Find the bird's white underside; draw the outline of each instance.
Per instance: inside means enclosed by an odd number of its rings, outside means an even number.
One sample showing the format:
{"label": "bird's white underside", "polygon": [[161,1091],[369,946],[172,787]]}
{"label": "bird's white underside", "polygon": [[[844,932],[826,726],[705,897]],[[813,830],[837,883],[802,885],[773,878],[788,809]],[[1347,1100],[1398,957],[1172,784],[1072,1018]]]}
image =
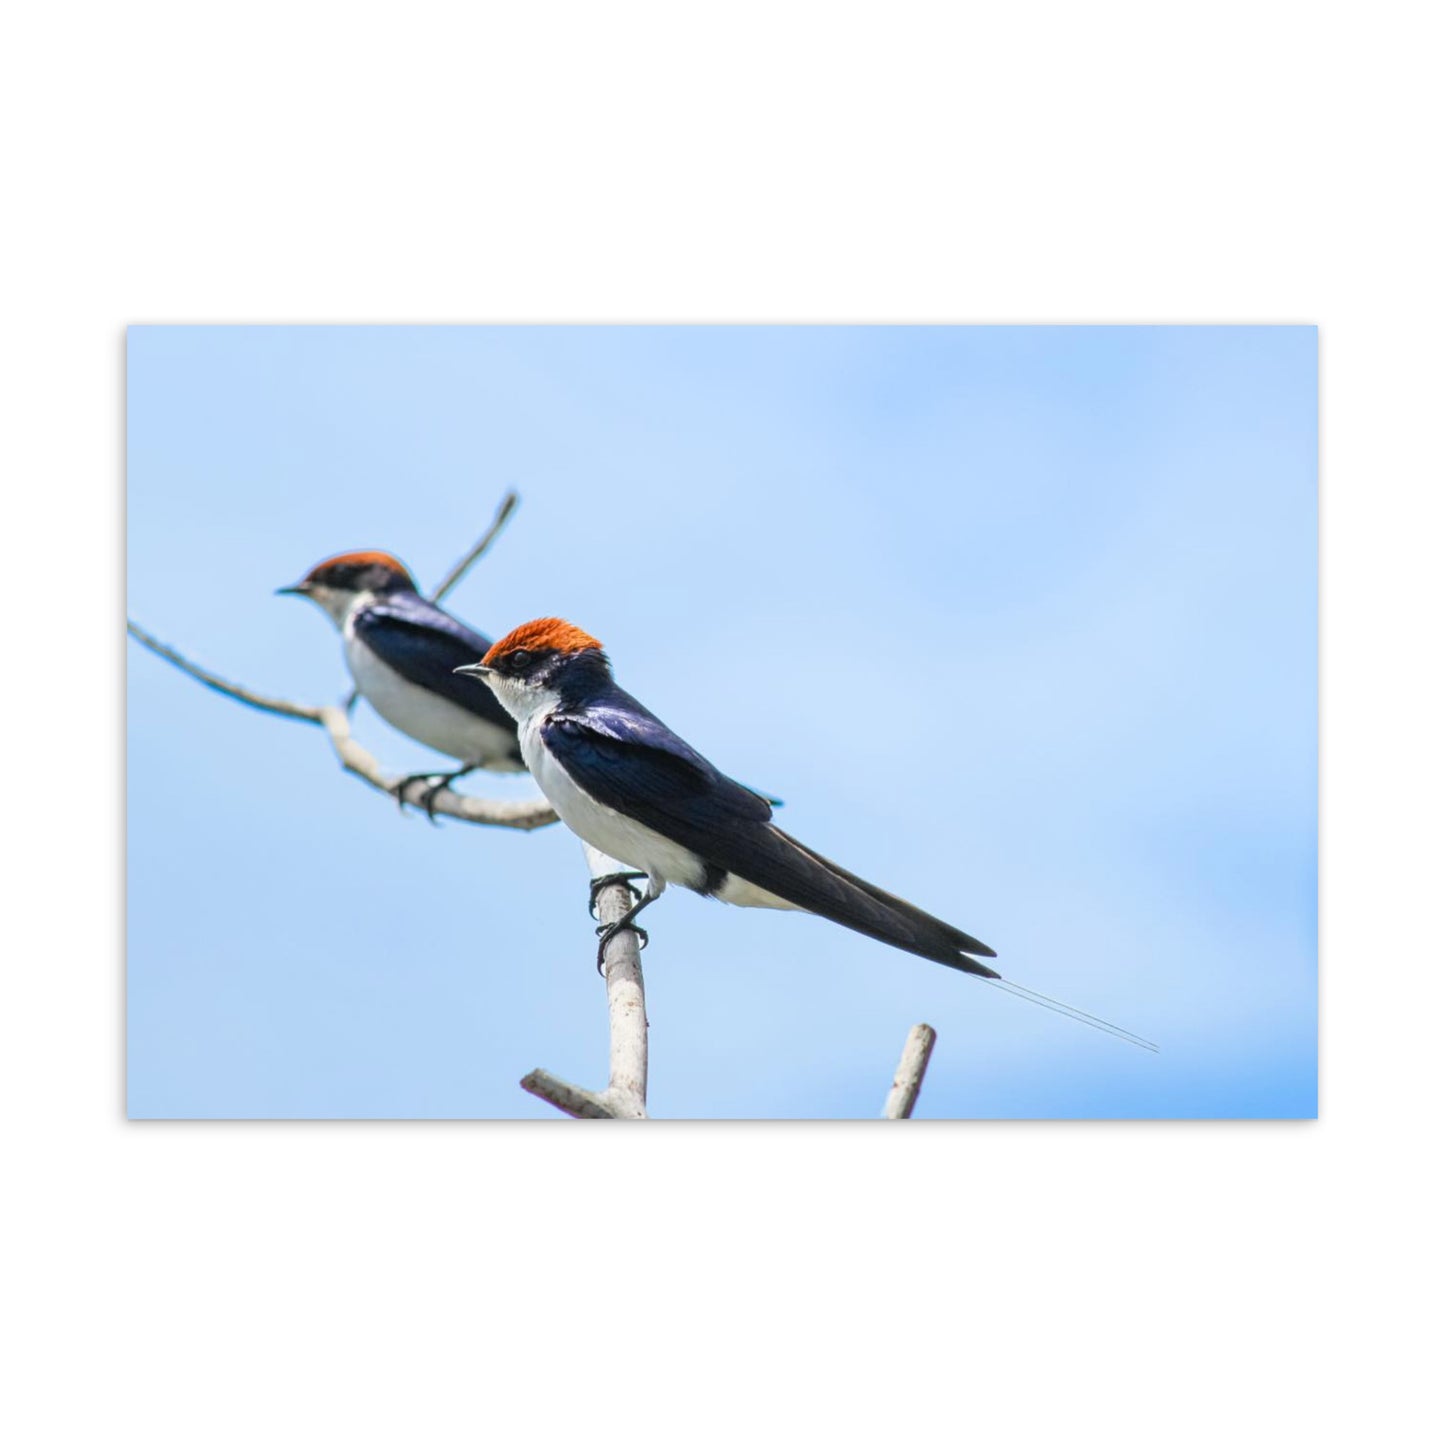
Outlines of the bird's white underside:
{"label": "bird's white underside", "polygon": [[331,589],[315,589],[328,595],[313,598],[338,622],[342,633],[344,657],[358,691],[386,722],[417,741],[459,761],[501,771],[523,771],[511,755],[511,735],[444,698],[408,681],[384,662],[356,635],[353,624],[357,610],[375,600],[371,593],[340,594]]}
{"label": "bird's white underside", "polygon": [[[649,892],[658,895],[669,882],[700,891],[707,880],[703,859],[652,829],[596,801],[579,786],[544,745],[540,727],[561,699],[553,692],[526,686],[495,674],[487,679],[500,701],[516,717],[522,754],[537,784],[567,826],[587,844],[649,876]],[[730,873],[714,897],[739,906],[792,909],[795,905]]]}

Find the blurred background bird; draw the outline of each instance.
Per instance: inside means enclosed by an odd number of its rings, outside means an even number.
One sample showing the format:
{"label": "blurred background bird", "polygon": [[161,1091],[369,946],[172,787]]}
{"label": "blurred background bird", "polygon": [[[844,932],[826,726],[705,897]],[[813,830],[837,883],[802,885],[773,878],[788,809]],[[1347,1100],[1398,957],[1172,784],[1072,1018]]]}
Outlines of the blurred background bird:
{"label": "blurred background bird", "polygon": [[409,784],[422,779],[432,783],[422,800],[430,817],[438,792],[477,768],[506,772],[526,771],[514,721],[489,690],[456,673],[457,668],[486,654],[492,642],[420,594],[410,573],[396,557],[378,550],[343,553],[318,563],[296,584],[278,589],[278,594],[307,597],[325,611],[342,634],[344,656],[357,690],[388,723],[415,740],[458,760],[463,766],[450,771],[409,775],[396,785],[399,800]]}

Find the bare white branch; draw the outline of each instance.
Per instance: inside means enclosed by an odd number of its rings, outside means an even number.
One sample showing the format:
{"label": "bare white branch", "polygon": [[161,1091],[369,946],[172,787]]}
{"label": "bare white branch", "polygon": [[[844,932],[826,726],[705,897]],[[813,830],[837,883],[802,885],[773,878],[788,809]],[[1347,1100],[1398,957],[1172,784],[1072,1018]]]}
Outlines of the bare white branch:
{"label": "bare white branch", "polygon": [[884,1119],[907,1119],[912,1115],[937,1036],[936,1031],[927,1023],[919,1023],[910,1030],[883,1112]]}
{"label": "bare white branch", "polygon": [[[522,1088],[575,1118],[645,1119],[648,1059],[645,996],[638,935],[625,929],[608,941],[603,966],[608,1002],[610,1041],[609,1083],[601,1093],[582,1089],[543,1070],[534,1070],[521,1081]],[[599,891],[597,909],[601,923],[616,923],[637,900],[627,885],[618,881]],[[592,879],[627,870],[615,860],[584,844]]]}
{"label": "bare white branch", "polygon": [[[352,737],[348,717],[341,707],[326,706],[318,709],[318,721],[324,726],[336,754],[345,769],[378,790],[419,807],[423,806],[430,787],[425,780],[413,779],[399,795],[398,788],[403,775],[385,773],[373,755]],[[435,794],[430,804],[432,812],[474,824],[507,827],[526,831],[550,824],[558,817],[549,804],[541,798],[506,801],[473,797],[445,788]]]}
{"label": "bare white branch", "polygon": [[[404,775],[385,773],[374,756],[354,739],[345,709],[339,706],[302,704],[274,698],[218,677],[152,636],[133,622],[127,621],[128,631],[141,645],[206,686],[258,710],[322,726],[342,767],[378,790],[394,798]],[[478,825],[530,830],[556,822],[556,813],[542,798],[505,801],[462,795],[446,787],[435,795],[431,806],[435,813]],[[424,780],[409,782],[402,799],[417,806],[423,805],[429,787]]]}
{"label": "bare white branch", "polygon": [[522,1088],[574,1118],[612,1119],[618,1116],[605,1096],[573,1085],[544,1070],[536,1069],[525,1076],[520,1082]]}

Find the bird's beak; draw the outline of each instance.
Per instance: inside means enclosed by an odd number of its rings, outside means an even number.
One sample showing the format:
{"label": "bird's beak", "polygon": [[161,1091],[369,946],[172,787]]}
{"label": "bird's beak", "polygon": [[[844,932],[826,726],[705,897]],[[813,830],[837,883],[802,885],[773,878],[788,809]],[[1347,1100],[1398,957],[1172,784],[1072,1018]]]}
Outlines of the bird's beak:
{"label": "bird's beak", "polygon": [[299,595],[304,596],[308,594],[310,590],[310,584],[304,581],[297,584],[276,589],[276,595]]}
{"label": "bird's beak", "polygon": [[465,665],[454,669],[454,673],[474,676],[483,682],[497,670],[479,662],[474,664]]}

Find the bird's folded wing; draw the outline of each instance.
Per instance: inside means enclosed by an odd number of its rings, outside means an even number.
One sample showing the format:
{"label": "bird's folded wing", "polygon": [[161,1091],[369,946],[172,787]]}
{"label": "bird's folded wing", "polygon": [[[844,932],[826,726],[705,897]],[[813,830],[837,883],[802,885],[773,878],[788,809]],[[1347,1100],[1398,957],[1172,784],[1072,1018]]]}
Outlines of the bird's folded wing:
{"label": "bird's folded wing", "polygon": [[506,731],[515,732],[515,723],[487,686],[479,684],[475,678],[455,674],[455,668],[478,662],[490,648],[489,640],[420,598],[393,597],[360,610],[352,623],[358,638],[386,664],[408,681],[421,686]]}
{"label": "bird's folded wing", "polygon": [[544,742],[576,782],[598,801],[700,852],[678,833],[725,830],[742,822],[765,822],[772,816],[769,800],[720,773],[715,767],[639,705],[624,709],[590,708],[584,717],[556,713],[543,724]]}
{"label": "bird's folded wing", "polygon": [[993,956],[993,951],[978,940],[819,855],[772,824],[768,801],[727,777],[652,716],[627,710],[612,713],[593,709],[582,718],[557,715],[544,724],[544,741],[572,778],[596,800],[628,816],[697,854],[707,863],[773,893],[791,903],[879,939],[969,972],[996,977],[993,971],[965,955]]}

